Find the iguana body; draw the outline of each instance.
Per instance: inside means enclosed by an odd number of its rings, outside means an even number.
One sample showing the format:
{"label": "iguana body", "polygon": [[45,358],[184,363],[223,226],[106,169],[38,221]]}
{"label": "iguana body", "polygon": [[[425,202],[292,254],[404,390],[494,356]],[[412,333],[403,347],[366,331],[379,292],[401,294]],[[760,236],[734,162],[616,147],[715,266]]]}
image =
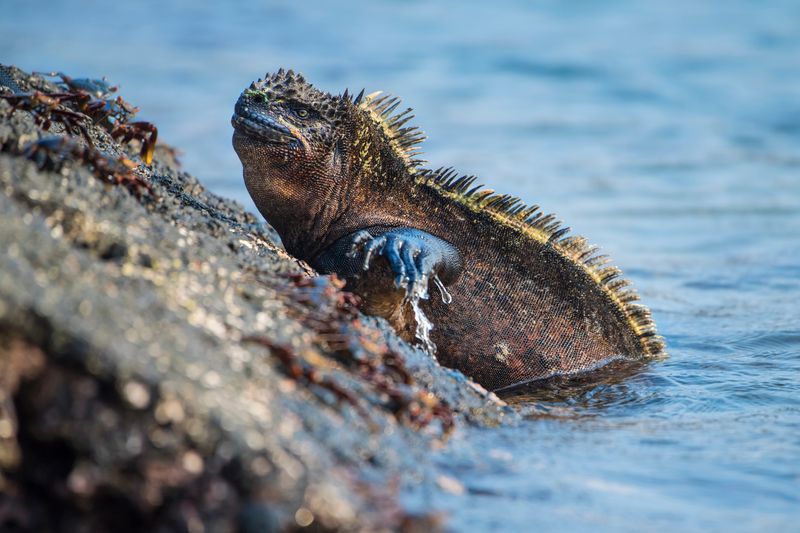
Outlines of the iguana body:
{"label": "iguana body", "polygon": [[448,305],[434,294],[421,308],[435,326],[431,334],[441,364],[456,368],[491,390],[556,375],[590,370],[612,360],[659,354],[664,347],[646,308],[633,302],[639,298],[619,277],[621,273],[581,237],[567,237],[559,222],[515,198],[472,187],[475,177],[458,177],[452,170],[427,171],[412,157],[422,137],[414,128],[403,128],[410,110],[392,117],[396,99],[326,94],[311,87],[300,75],[282,71],[252,84],[239,99],[233,119],[235,148],[244,166],[245,183],[258,208],[279,233],[288,251],[324,272],[337,272],[348,278],[351,287],[365,296],[367,311],[386,317],[407,337],[413,336],[414,318],[401,292],[385,276],[389,269],[373,259],[385,257],[399,285],[417,286],[438,275],[453,299]]}

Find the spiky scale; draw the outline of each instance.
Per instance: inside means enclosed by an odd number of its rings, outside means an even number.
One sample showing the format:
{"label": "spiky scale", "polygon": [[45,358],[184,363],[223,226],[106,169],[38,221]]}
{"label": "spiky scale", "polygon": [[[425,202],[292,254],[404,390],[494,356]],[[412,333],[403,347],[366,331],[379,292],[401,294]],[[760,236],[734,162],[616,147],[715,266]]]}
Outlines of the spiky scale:
{"label": "spiky scale", "polygon": [[477,192],[484,186],[480,184],[471,189],[464,193],[464,196],[468,198],[474,196],[476,192]]}
{"label": "spiky scale", "polygon": [[459,179],[458,188],[458,192],[463,193],[472,185],[477,178],[474,176],[465,176]]}
{"label": "spiky scale", "polygon": [[401,127],[407,123],[414,118],[411,107],[407,109],[407,110],[397,115],[392,119],[391,126],[394,129],[399,131]]}
{"label": "spiky scale", "polygon": [[556,231],[549,237],[548,242],[552,242],[557,241],[563,236],[569,233],[570,229],[569,227],[565,227]]}
{"label": "spiky scale", "polygon": [[631,285],[630,280],[622,278],[617,278],[619,279],[612,280],[607,283],[609,290],[616,292],[620,292],[624,288]]}
{"label": "spiky scale", "polygon": [[483,201],[486,197],[490,197],[495,191],[491,189],[484,189],[479,191],[473,195],[474,200],[479,203],[482,203]]}
{"label": "spiky scale", "polygon": [[400,104],[400,99],[394,97],[389,99],[381,105],[375,107],[375,111],[388,123],[387,119],[391,114]]}
{"label": "spiky scale", "polygon": [[628,303],[638,301],[640,298],[639,294],[632,289],[629,289],[617,295],[620,301],[624,303]]}
{"label": "spiky scale", "polygon": [[562,222],[559,220],[555,220],[544,226],[543,225],[542,229],[546,234],[551,234],[559,230],[562,226]]}
{"label": "spiky scale", "polygon": [[599,267],[606,264],[610,262],[611,260],[609,256],[605,254],[600,254],[602,255],[597,255],[586,259],[583,263],[587,266],[594,267]]}
{"label": "spiky scale", "polygon": [[505,195],[495,195],[490,197],[485,200],[483,204],[485,208],[492,208],[497,209],[497,206],[504,201],[508,197]]}
{"label": "spiky scale", "polygon": [[588,247],[588,242],[586,238],[581,236],[572,235],[562,240],[561,243],[562,247],[571,254],[584,250]]}
{"label": "spiky scale", "polygon": [[415,127],[408,127],[400,129],[397,130],[397,134],[401,136],[406,136],[410,134],[415,131],[419,131],[419,127],[413,126]]}
{"label": "spiky scale", "polygon": [[370,106],[375,110],[377,110],[381,105],[382,104],[391,98],[391,95],[387,94],[382,95],[384,96],[380,96],[370,101]]}
{"label": "spiky scale", "polygon": [[576,261],[585,265],[586,266],[592,266],[585,263],[600,250],[597,246],[589,245],[576,257]]}
{"label": "spiky scale", "polygon": [[622,275],[622,273],[620,269],[614,266],[608,266],[601,269],[597,270],[597,274],[599,278],[601,283],[606,284],[616,278]]}
{"label": "spiky scale", "polygon": [[555,214],[548,214],[542,216],[538,218],[532,226],[540,228],[543,228],[555,220]]}

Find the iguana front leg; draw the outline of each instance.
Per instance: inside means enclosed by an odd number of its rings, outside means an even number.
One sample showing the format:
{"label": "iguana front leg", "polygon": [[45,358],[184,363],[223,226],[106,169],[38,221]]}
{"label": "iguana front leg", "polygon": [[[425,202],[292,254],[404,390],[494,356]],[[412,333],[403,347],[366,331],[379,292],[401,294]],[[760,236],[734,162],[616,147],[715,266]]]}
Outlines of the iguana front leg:
{"label": "iguana front leg", "polygon": [[[311,264],[322,273],[336,273],[348,281],[348,289],[360,295],[364,300],[364,311],[387,319],[403,337],[409,340],[414,338],[416,325],[414,316],[406,302],[420,288],[426,293],[431,280],[438,281],[443,300],[450,300],[444,287],[453,283],[458,277],[462,269],[462,260],[459,252],[452,244],[424,231],[408,227],[371,227],[346,235],[324,250]],[[380,256],[386,258],[386,263],[375,261]]]}
{"label": "iguana front leg", "polygon": [[316,268],[326,273],[334,272],[346,278],[359,276],[370,269],[375,258],[382,255],[386,258],[393,273],[395,287],[410,293],[418,282],[427,284],[435,275],[445,287],[455,281],[460,273],[462,266],[460,254],[456,248],[448,242],[422,230],[408,227],[398,227],[392,228],[374,227],[357,231],[341,238],[321,253],[313,263]]}

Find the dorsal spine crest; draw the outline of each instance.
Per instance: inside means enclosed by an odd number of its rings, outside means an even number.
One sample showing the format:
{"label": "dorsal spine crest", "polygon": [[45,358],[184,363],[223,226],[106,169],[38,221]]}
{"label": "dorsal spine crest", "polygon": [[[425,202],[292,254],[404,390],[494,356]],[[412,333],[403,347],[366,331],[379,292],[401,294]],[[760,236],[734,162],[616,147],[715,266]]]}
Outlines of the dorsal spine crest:
{"label": "dorsal spine crest", "polygon": [[414,174],[423,162],[415,158],[420,154],[419,145],[425,138],[424,134],[415,127],[402,127],[414,117],[412,108],[408,108],[401,112],[393,115],[401,102],[399,98],[383,94],[380,90],[364,96],[363,89],[352,102],[362,111],[378,126],[385,135],[393,151],[403,162],[410,174]]}

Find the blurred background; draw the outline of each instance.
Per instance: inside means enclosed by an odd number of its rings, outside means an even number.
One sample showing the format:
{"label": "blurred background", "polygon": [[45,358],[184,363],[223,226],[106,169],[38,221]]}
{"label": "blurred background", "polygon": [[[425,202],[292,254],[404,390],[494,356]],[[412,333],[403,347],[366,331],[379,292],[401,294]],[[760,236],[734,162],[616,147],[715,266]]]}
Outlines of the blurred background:
{"label": "blurred background", "polygon": [[668,343],[671,357],[630,378],[552,396],[540,395],[527,422],[518,428],[466,431],[462,444],[441,457],[441,468],[466,486],[466,494],[431,502],[424,493],[409,492],[408,505],[448,509],[456,529],[645,529],[726,530],[795,529],[800,518],[800,110],[800,3],[793,0],[653,1],[406,1],[198,2],[189,0],[120,2],[4,0],[0,26],[0,61],[28,70],[61,71],[76,77],[106,77],[159,128],[159,138],[183,151],[184,167],[218,194],[236,198],[252,209],[230,141],[232,104],[249,82],[281,67],[297,69],[320,88],[333,92],[382,89],[400,96],[416,110],[416,123],[430,136],[423,149],[432,167],[453,166],[498,189],[555,212],[573,229],[600,244],[635,281]]}

